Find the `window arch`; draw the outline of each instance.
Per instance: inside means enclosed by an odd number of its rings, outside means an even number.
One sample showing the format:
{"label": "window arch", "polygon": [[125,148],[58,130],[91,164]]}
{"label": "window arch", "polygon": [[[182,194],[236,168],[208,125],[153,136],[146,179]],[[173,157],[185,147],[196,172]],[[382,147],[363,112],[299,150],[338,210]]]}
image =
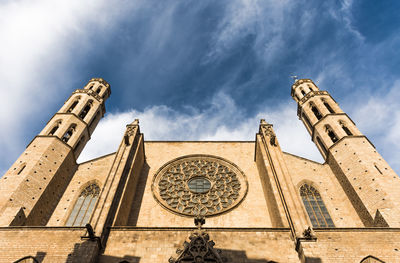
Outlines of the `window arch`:
{"label": "window arch", "polygon": [[85,188],[81,193],[78,198],[68,219],[65,226],[85,226],[89,221],[89,220],[99,196],[100,191],[100,187],[96,183],[92,183]]}
{"label": "window arch", "polygon": [[308,84],[308,89],[309,87],[310,91],[313,91],[314,89],[313,90],[312,85]]}
{"label": "window arch", "polygon": [[54,135],[56,131],[57,131],[60,126],[62,122],[61,120],[59,121],[57,121],[53,128],[51,130],[48,135]]}
{"label": "window arch", "polygon": [[370,255],[371,256],[368,256],[361,260],[360,263],[385,263],[385,262],[377,258]]}
{"label": "window arch", "polygon": [[305,91],[302,89],[301,88],[301,92],[303,96],[306,95]]}
{"label": "window arch", "polygon": [[72,124],[65,134],[63,135],[62,140],[63,141],[67,143],[72,136],[75,131],[76,125],[77,124]]}
{"label": "window arch", "polygon": [[322,101],[324,105],[330,113],[336,113],[334,111],[328,102],[324,99],[322,99]]}
{"label": "window arch", "polygon": [[71,105],[67,111],[67,113],[71,113],[77,105],[79,103],[80,97],[81,96],[78,96]]}
{"label": "window arch", "polygon": [[96,91],[97,94],[101,94],[100,93],[102,89],[101,86],[99,86]]}
{"label": "window arch", "polygon": [[316,189],[308,184],[303,184],[300,188],[300,194],[304,205],[313,227],[335,227],[333,222],[328,212],[320,194]]}
{"label": "window arch", "polygon": [[312,111],[317,119],[319,120],[323,117],[322,116],[317,107],[311,102],[310,105]]}
{"label": "window arch", "polygon": [[26,256],[22,258],[17,260],[18,261],[14,261],[14,263],[39,263],[39,262],[35,257],[31,256]]}
{"label": "window arch", "polygon": [[80,118],[83,119],[84,119],[90,110],[92,106],[92,102],[94,101],[91,100],[90,99],[84,108],[79,115]]}
{"label": "window arch", "polygon": [[325,155],[327,155],[327,150],[325,146],[319,137],[316,137],[317,141],[318,145],[319,144]]}
{"label": "window arch", "polygon": [[341,126],[345,133],[349,136],[353,135],[351,131],[349,130],[344,121],[339,121],[340,126]]}
{"label": "window arch", "polygon": [[336,135],[330,127],[331,126],[326,125],[326,127],[325,125],[326,131],[332,142],[335,143],[338,141],[338,137]]}

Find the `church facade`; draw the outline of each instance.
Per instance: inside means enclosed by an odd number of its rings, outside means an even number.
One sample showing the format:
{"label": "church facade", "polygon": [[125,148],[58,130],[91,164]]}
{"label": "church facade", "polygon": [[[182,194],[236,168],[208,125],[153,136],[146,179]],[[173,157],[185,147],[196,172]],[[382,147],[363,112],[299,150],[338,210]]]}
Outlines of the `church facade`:
{"label": "church facade", "polygon": [[291,95],[298,106],[298,116],[326,161],[322,164],[282,151],[272,125],[262,119],[254,141],[145,141],[137,119],[128,125],[116,152],[79,164],[76,160],[105,112],[105,102],[111,94],[110,86],[104,79],[91,79],[84,88],[74,91],[61,108],[50,120],[0,180],[0,262],[37,262],[162,263],[229,262],[233,263],[304,262],[324,263],[337,262],[355,263],[400,262],[400,179],[371,143],[327,91],[320,90],[310,79],[297,79],[291,88]]}

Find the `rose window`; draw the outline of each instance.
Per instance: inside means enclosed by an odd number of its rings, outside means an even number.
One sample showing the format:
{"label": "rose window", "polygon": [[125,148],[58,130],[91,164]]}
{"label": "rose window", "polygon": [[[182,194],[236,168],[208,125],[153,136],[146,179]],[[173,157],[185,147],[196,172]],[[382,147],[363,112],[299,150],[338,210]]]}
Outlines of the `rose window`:
{"label": "rose window", "polygon": [[218,157],[206,155],[193,155],[182,157],[169,162],[159,169],[153,179],[152,190],[155,198],[162,206],[174,212],[185,215],[192,216],[200,215],[205,216],[209,216],[221,213],[233,208],[239,204],[245,196],[247,192],[247,182],[244,173],[235,165],[228,161]]}

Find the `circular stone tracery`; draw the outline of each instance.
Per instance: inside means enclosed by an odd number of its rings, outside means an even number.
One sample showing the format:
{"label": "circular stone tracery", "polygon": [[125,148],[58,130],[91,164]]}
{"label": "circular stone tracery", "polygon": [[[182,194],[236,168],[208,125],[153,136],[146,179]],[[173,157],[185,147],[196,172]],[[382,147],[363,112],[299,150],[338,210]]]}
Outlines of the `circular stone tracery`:
{"label": "circular stone tracery", "polygon": [[178,158],[167,163],[156,173],[153,179],[152,188],[153,194],[156,200],[164,207],[174,212],[185,215],[192,216],[198,215],[209,216],[221,213],[233,208],[241,202],[247,193],[247,184],[246,177],[237,166],[224,159],[218,157],[207,155],[191,155]]}

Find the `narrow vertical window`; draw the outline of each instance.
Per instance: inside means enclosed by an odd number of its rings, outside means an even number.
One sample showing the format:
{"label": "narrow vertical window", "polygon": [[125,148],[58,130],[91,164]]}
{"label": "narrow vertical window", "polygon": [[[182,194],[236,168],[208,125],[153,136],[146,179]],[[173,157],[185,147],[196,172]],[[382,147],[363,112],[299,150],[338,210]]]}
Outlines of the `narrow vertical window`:
{"label": "narrow vertical window", "polygon": [[299,100],[300,102],[300,99],[298,95],[296,93],[295,96],[298,102]]}
{"label": "narrow vertical window", "polygon": [[305,91],[302,89],[301,88],[301,92],[303,96],[306,95]]}
{"label": "narrow vertical window", "polygon": [[79,149],[80,145],[82,144],[85,139],[85,136],[82,136],[81,139],[80,139],[75,147],[75,149]]}
{"label": "narrow vertical window", "polygon": [[329,126],[324,126],[326,127],[326,131],[332,142],[334,143],[338,141],[338,139],[336,135],[333,131]]}
{"label": "narrow vertical window", "polygon": [[95,121],[99,118],[100,113],[98,110],[95,116],[92,120],[89,125],[90,130],[91,129]]}
{"label": "narrow vertical window", "polygon": [[67,221],[65,226],[85,226],[89,221],[90,217],[92,213],[99,196],[100,190],[99,186],[96,184],[91,184],[84,189],[79,196]]}
{"label": "narrow vertical window", "polygon": [[314,104],[310,103],[311,109],[317,119],[319,120],[323,117],[322,116],[318,109]]}
{"label": "narrow vertical window", "polygon": [[20,175],[25,168],[26,166],[25,162],[24,165],[23,163],[17,173],[17,175]]}
{"label": "narrow vertical window", "polygon": [[328,211],[327,210],[325,205],[319,192],[313,187],[307,184],[305,184],[300,187],[300,194],[304,205],[313,227],[335,227],[333,222]]}
{"label": "narrow vertical window", "polygon": [[349,136],[353,135],[352,133],[348,128],[343,121],[340,121],[339,123],[342,128],[347,135]]}
{"label": "narrow vertical window", "polygon": [[80,97],[78,97],[72,104],[67,111],[67,113],[71,113],[77,105],[79,103]]}
{"label": "narrow vertical window", "polygon": [[320,138],[318,136],[317,138],[317,143],[319,144],[325,155],[327,155],[327,150],[325,146],[322,142]]}
{"label": "narrow vertical window", "polygon": [[324,105],[330,113],[335,113],[333,109],[331,107],[327,101],[323,100],[322,101]]}
{"label": "narrow vertical window", "polygon": [[84,119],[90,110],[92,106],[92,101],[90,100],[86,105],[79,115],[80,118],[83,119]]}
{"label": "narrow vertical window", "polygon": [[48,135],[54,135],[55,133],[58,129],[62,122],[61,121],[57,121],[56,124],[51,130]]}
{"label": "narrow vertical window", "polygon": [[308,126],[308,127],[312,128],[312,125],[306,114],[303,114],[303,118]]}
{"label": "narrow vertical window", "polygon": [[76,125],[74,124],[72,125],[71,125],[69,129],[67,131],[62,138],[62,142],[63,141],[67,143],[72,136],[75,130]]}
{"label": "narrow vertical window", "polygon": [[308,83],[308,89],[309,87],[310,91],[313,91],[313,89],[311,85],[309,84]]}
{"label": "narrow vertical window", "polygon": [[96,92],[98,95],[101,91],[101,87],[100,87],[98,88],[97,88]]}

